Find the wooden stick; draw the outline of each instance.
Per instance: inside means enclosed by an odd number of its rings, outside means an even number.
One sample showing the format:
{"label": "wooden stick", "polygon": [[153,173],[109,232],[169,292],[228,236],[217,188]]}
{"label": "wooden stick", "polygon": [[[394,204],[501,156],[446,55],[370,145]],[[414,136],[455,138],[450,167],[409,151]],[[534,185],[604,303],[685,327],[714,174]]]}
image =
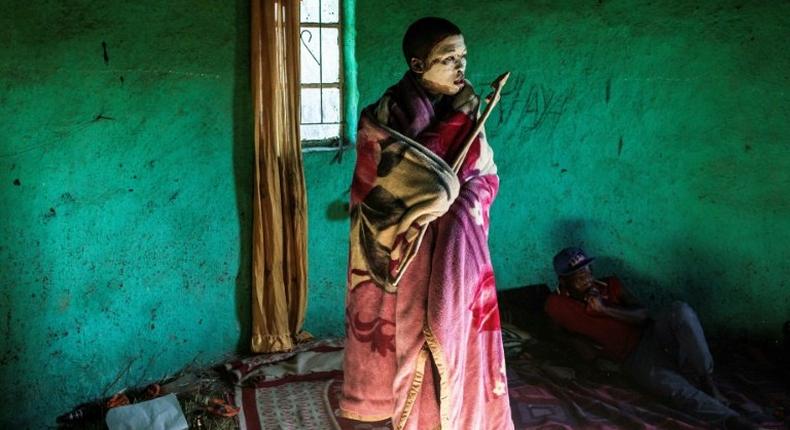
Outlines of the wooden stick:
{"label": "wooden stick", "polygon": [[[491,85],[495,93],[491,96],[485,109],[472,132],[467,139],[452,166],[454,173],[458,173],[465,160],[472,143],[477,138],[495,105],[499,102],[502,89],[510,76],[510,72],[506,72],[498,77]],[[392,286],[397,286],[408,267],[416,255],[427,230],[428,224],[422,226],[418,237],[409,249],[408,254],[401,266],[400,272],[394,281]]]}
{"label": "wooden stick", "polygon": [[457,157],[452,166],[455,173],[458,173],[473,142],[481,131],[491,112],[500,99],[502,89],[509,78],[511,72],[506,72],[498,77],[491,85],[494,90],[494,92],[475,128],[468,138]]}

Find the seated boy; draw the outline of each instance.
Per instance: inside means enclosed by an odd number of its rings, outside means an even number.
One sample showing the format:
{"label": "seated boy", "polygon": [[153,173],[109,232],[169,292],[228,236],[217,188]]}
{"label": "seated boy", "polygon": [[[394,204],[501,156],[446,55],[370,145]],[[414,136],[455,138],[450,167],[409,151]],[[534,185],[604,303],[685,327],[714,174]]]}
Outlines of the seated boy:
{"label": "seated boy", "polygon": [[[622,369],[640,386],[651,393],[669,402],[679,409],[720,427],[729,429],[754,428],[752,424],[729,407],[713,382],[713,360],[700,323],[693,309],[684,302],[676,301],[654,319],[649,318],[647,309],[640,305],[615,276],[600,280],[593,278],[590,263],[595,259],[587,256],[581,248],[572,247],[564,249],[554,256],[553,265],[559,281],[559,289],[546,300],[545,311],[555,323],[570,332],[595,343],[598,348],[586,348],[587,355],[600,354],[621,364]],[[682,375],[689,372],[693,375],[690,380]]]}

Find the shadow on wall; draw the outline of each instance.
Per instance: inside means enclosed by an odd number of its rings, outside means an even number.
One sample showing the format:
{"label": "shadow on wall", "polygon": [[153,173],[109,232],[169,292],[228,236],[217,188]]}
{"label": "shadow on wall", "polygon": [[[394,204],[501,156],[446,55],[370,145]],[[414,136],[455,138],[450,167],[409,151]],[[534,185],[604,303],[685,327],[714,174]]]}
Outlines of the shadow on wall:
{"label": "shadow on wall", "polygon": [[342,193],[342,195],[328,205],[326,209],[326,218],[331,221],[341,221],[349,218],[349,212],[350,208],[349,204],[350,192],[350,188]]}
{"label": "shadow on wall", "polygon": [[673,281],[679,285],[683,285],[683,289],[678,299],[690,302],[702,320],[707,320],[710,315],[722,314],[722,309],[735,308],[750,310],[739,314],[729,314],[725,320],[714,321],[713,325],[719,328],[715,335],[731,336],[739,334],[732,331],[734,327],[747,325],[760,326],[758,331],[777,333],[781,332],[781,327],[768,327],[769,322],[765,319],[753,298],[752,291],[755,285],[738,283],[733,280],[744,276],[736,274],[744,270],[756,271],[753,258],[747,255],[738,255],[736,249],[703,249],[678,239],[671,253],[673,259],[672,266],[677,268],[677,278]]}
{"label": "shadow on wall", "polygon": [[251,293],[251,255],[253,167],[253,119],[250,83],[249,34],[249,2],[245,0],[236,0],[236,20],[238,27],[234,49],[234,78],[233,95],[234,99],[233,110],[233,160],[236,197],[239,225],[239,265],[236,276],[236,307],[240,330],[240,337],[237,343],[237,352],[248,352],[251,329],[250,301]]}
{"label": "shadow on wall", "polygon": [[551,235],[554,239],[553,248],[553,254],[568,246],[578,246],[584,249],[588,255],[595,257],[595,261],[592,266],[596,276],[601,277],[615,275],[622,280],[625,286],[642,302],[651,307],[663,301],[661,297],[654,294],[661,289],[660,281],[653,278],[648,274],[639,272],[628,262],[616,256],[618,250],[609,248],[605,245],[588,239],[587,229],[588,225],[595,229],[598,223],[594,220],[574,219],[561,219],[556,223]]}
{"label": "shadow on wall", "polygon": [[[655,293],[661,290],[661,281],[653,278],[648,274],[639,272],[631,265],[627,262],[619,258],[608,255],[597,256],[594,266],[597,275],[603,277],[612,275],[616,275],[623,283],[626,288],[642,303],[651,308],[653,308],[663,302],[662,296]],[[613,252],[616,250],[601,250],[601,252]]]}
{"label": "shadow on wall", "polygon": [[550,236],[554,241],[552,244],[553,251],[552,256],[557,252],[565,247],[576,246],[582,247],[586,252],[594,254],[592,248],[588,250],[589,244],[585,241],[586,236],[585,229],[587,228],[587,224],[593,221],[576,218],[558,220]]}

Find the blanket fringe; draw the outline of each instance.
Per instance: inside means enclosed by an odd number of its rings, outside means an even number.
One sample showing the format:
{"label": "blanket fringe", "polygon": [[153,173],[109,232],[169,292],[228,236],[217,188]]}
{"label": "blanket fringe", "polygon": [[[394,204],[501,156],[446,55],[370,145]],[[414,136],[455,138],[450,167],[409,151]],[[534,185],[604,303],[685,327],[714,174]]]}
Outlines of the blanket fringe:
{"label": "blanket fringe", "polygon": [[450,393],[451,393],[446,361],[445,361],[440,343],[433,334],[428,322],[426,320],[423,330],[426,342],[437,368],[439,374],[440,390],[440,399],[439,403],[441,422],[440,429],[448,430],[451,429],[450,410]]}
{"label": "blanket fringe", "polygon": [[414,375],[401,416],[396,426],[396,430],[402,430],[404,427],[410,414],[417,397],[420,393],[424,379],[424,371],[429,355],[429,351],[424,344],[418,355],[416,362]]}
{"label": "blanket fringe", "polygon": [[365,422],[373,422],[386,420],[391,418],[391,415],[363,415],[342,409],[339,409],[337,413],[339,417],[348,419],[353,420]]}

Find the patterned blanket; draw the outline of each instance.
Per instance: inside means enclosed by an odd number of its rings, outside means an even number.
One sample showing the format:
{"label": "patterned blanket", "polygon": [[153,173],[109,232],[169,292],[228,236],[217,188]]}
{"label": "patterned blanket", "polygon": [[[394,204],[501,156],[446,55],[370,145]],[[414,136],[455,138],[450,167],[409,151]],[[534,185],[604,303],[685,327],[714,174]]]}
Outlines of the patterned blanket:
{"label": "patterned blanket", "polygon": [[488,246],[489,209],[499,186],[491,150],[482,133],[475,139],[457,175],[450,167],[477,121],[479,101],[470,84],[453,97],[432,100],[409,73],[377,102],[362,111],[357,140],[357,161],[352,182],[350,248],[346,307],[347,341],[340,411],[344,417],[364,421],[379,421],[391,418],[395,428],[468,428],[511,429],[511,422],[495,286]]}

